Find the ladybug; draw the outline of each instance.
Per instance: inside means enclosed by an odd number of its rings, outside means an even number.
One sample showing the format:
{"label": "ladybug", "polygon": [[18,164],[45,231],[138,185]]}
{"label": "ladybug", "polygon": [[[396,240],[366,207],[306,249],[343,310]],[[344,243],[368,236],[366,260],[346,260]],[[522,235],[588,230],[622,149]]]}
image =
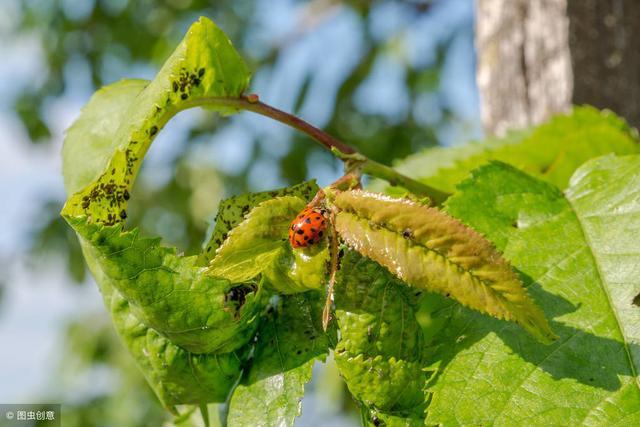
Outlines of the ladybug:
{"label": "ladybug", "polygon": [[293,248],[307,247],[320,241],[323,236],[327,226],[325,217],[326,211],[323,209],[307,207],[292,221],[289,231],[289,239],[290,243]]}

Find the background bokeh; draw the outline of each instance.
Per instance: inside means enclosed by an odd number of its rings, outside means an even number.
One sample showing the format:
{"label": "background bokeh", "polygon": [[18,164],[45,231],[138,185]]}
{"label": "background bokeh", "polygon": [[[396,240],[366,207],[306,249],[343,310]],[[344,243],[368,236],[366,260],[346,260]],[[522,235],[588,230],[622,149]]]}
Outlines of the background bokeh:
{"label": "background bokeh", "polygon": [[[396,1],[194,0],[3,0],[0,26],[0,270],[0,403],[63,402],[64,425],[91,426],[135,426],[160,425],[166,416],[114,334],[96,287],[86,270],[74,235],[58,216],[64,199],[60,154],[64,132],[96,89],[125,77],[152,78],[193,21],[201,14],[210,17],[227,33],[254,72],[251,88],[267,103],[296,114],[354,146],[373,159],[387,164],[427,146],[456,144],[480,136],[473,39],[473,0]],[[245,113],[224,120],[203,111],[186,111],[174,118],[159,136],[147,156],[133,199],[129,221],[189,253],[197,252],[221,198],[242,192],[265,190],[315,177],[324,186],[340,176],[341,165],[307,138],[265,118]],[[305,399],[299,425],[349,425],[358,420],[331,364],[317,367]]]}

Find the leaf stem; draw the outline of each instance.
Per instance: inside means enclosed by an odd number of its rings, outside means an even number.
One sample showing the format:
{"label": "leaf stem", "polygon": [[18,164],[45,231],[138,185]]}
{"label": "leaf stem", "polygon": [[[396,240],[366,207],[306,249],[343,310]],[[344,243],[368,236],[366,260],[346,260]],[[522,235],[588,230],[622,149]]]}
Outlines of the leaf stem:
{"label": "leaf stem", "polygon": [[346,163],[359,168],[362,172],[387,181],[393,186],[401,186],[413,193],[420,196],[428,196],[432,204],[439,205],[445,201],[449,194],[408,177],[387,166],[370,159],[360,153],[354,148],[337,139],[329,134],[294,115],[283,111],[259,101],[257,95],[249,95],[236,98],[222,97],[211,97],[197,98],[192,101],[193,106],[200,105],[216,105],[229,107],[237,109],[250,111],[273,119],[294,128],[307,135]]}

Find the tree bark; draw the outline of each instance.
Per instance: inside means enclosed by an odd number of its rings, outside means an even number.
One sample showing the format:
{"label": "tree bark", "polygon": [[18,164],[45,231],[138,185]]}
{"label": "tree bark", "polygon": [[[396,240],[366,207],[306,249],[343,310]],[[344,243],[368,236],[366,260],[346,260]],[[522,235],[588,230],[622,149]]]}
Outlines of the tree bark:
{"label": "tree bark", "polygon": [[608,108],[623,116],[634,126],[640,125],[640,30],[640,0],[476,0],[477,11],[476,28],[476,43],[478,54],[478,86],[480,91],[482,118],[487,134],[503,134],[508,128],[519,128],[540,123],[556,113],[568,111],[572,104],[590,104],[600,108]]}

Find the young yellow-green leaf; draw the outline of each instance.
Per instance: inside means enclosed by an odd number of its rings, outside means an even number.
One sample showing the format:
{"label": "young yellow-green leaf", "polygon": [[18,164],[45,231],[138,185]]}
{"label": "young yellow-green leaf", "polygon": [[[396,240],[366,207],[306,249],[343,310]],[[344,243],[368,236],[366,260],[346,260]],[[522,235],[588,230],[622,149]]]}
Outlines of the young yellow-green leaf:
{"label": "young yellow-green leaf", "polygon": [[220,202],[215,220],[215,228],[199,259],[199,265],[207,265],[215,255],[216,251],[228,236],[229,231],[241,223],[245,218],[248,213],[260,203],[277,197],[286,196],[296,196],[309,203],[319,189],[314,179],[294,186],[270,191],[243,194],[231,197]]}
{"label": "young yellow-green leaf", "polygon": [[352,394],[370,410],[414,418],[423,418],[425,375],[422,369],[422,330],[415,317],[414,306],[416,298],[415,291],[393,277],[386,269],[375,262],[349,250],[343,255],[335,289],[335,313],[340,332],[340,340],[336,346],[334,356],[336,363]]}
{"label": "young yellow-green leaf", "polygon": [[323,299],[318,292],[307,292],[283,297],[279,305],[270,318],[264,322],[259,332],[252,364],[231,397],[229,407],[228,422],[230,426],[293,426],[295,419],[300,413],[305,384],[311,379],[312,369],[315,361],[324,359],[329,350],[330,342],[335,342],[335,331],[325,334],[320,323]]}
{"label": "young yellow-green leaf", "polygon": [[328,265],[330,261],[329,246],[326,242],[320,242],[307,248],[299,248],[293,249],[290,244],[284,245],[282,254],[264,273],[268,278],[274,289],[283,294],[289,294],[320,289],[328,283]]}
{"label": "young yellow-green leaf", "polygon": [[341,210],[336,216],[336,229],[345,242],[357,251],[383,265],[403,281],[415,287],[449,296],[466,306],[498,318],[515,321],[542,342],[549,343],[556,339],[542,312],[528,296],[519,278],[498,251],[481,235],[443,212],[406,199],[397,199],[360,191],[348,191],[337,194],[333,203]]}
{"label": "young yellow-green leaf", "polygon": [[253,279],[274,263],[282,255],[288,242],[288,233],[291,222],[306,205],[305,201],[295,196],[283,196],[262,202],[247,215],[246,219],[228,233],[228,237],[218,249],[215,257],[208,266],[207,273],[214,276],[225,278],[233,282],[241,282]]}
{"label": "young yellow-green leaf", "polygon": [[575,173],[564,195],[555,188],[504,164],[492,164],[481,168],[459,186],[459,192],[447,202],[448,211],[492,239],[528,282],[530,291],[555,320],[554,329],[561,337],[554,346],[541,346],[521,334],[513,327],[476,314],[458,306],[439,313],[448,321],[434,341],[449,344],[439,346],[435,357],[440,361],[440,369],[430,387],[432,397],[427,419],[428,425],[521,425],[538,426],[561,425],[638,425],[640,421],[640,390],[638,374],[640,367],[640,311],[631,302],[640,290],[639,270],[640,248],[636,240],[640,232],[640,156],[602,157],[588,162]]}
{"label": "young yellow-green leaf", "polygon": [[288,294],[321,288],[326,282],[326,264],[329,258],[328,245],[324,242],[305,249],[292,249],[288,239],[290,223],[307,204],[304,200],[295,196],[280,196],[260,203],[248,213],[243,221],[228,232],[227,237],[217,251],[207,270],[207,274],[227,279],[233,282],[241,282],[253,279],[262,274],[266,276],[271,287],[279,293]]}
{"label": "young yellow-green leaf", "polygon": [[[65,175],[78,177],[66,179],[73,194],[64,206],[63,215],[69,217],[86,216],[91,222],[111,225],[125,220],[128,196],[144,156],[155,136],[171,117],[183,109],[202,104],[205,98],[238,97],[246,89],[250,75],[244,63],[223,32],[212,21],[202,17],[189,30],[183,40],[153,80],[141,90],[141,83],[131,84],[132,88],[125,88],[121,85],[98,93],[83,112],[76,129],[72,128],[65,141]],[[97,172],[94,167],[102,165],[104,157],[83,169],[80,174],[66,170],[84,162],[90,151],[80,148],[91,137],[89,145],[94,146],[103,154],[106,147],[115,149],[110,156],[105,168]],[[97,135],[88,135],[82,130],[101,120],[98,111],[106,104],[110,108],[122,107],[123,113],[109,113],[104,124],[118,129],[97,129]],[[220,108],[219,112],[230,113],[229,108]],[[100,135],[108,136],[109,140],[101,139]],[[86,185],[80,189],[76,189],[80,183]],[[84,183],[90,175],[92,181]]]}
{"label": "young yellow-green leaf", "polygon": [[136,314],[143,322],[191,352],[200,353],[216,352],[223,353],[232,351],[246,344],[252,337],[257,327],[257,320],[268,299],[260,284],[252,282],[238,283],[204,274],[201,268],[195,265],[196,257],[177,256],[175,248],[161,247],[159,238],[142,238],[137,229],[122,232],[121,225],[108,227],[98,224],[87,224],[84,218],[73,218],[68,221],[79,235],[95,252],[104,275],[129,303]]}
{"label": "young yellow-green leaf", "polygon": [[[453,192],[457,183],[466,178],[472,170],[492,160],[499,160],[513,165],[536,177],[562,188],[566,187],[573,172],[588,159],[609,153],[615,153],[620,155],[640,152],[637,131],[629,127],[625,121],[608,111],[600,111],[592,107],[576,107],[570,114],[557,116],[547,123],[531,130],[512,132],[503,138],[490,138],[481,142],[473,142],[458,146],[445,148],[439,147],[430,148],[410,156],[395,166],[398,171],[441,190],[448,192]],[[378,189],[387,188],[385,184],[378,182],[371,188]]]}
{"label": "young yellow-green leaf", "polygon": [[240,374],[242,359],[237,353],[199,355],[193,354],[177,346],[140,321],[133,313],[128,302],[113,288],[111,279],[101,270],[99,256],[93,248],[83,242],[83,251],[89,266],[100,287],[105,304],[109,310],[117,332],[133,356],[148,382],[164,406],[171,410],[174,405],[194,403],[224,402]]}

